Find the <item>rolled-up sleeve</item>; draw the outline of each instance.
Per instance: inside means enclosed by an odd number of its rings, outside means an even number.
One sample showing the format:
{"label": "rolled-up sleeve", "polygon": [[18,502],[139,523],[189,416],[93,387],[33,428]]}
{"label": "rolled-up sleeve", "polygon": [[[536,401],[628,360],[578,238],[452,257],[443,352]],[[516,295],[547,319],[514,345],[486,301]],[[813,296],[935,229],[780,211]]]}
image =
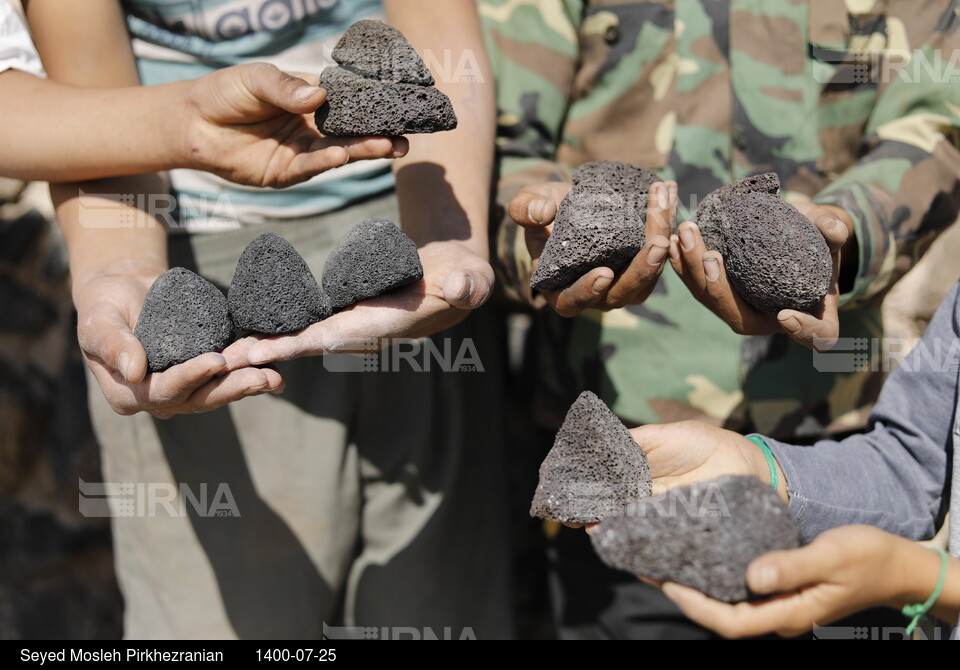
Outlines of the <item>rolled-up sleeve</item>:
{"label": "rolled-up sleeve", "polygon": [[829,528],[851,524],[869,524],[908,538],[920,539],[932,536],[946,511],[949,486],[948,468],[951,462],[960,365],[960,284],[947,297],[915,349],[888,378],[870,421],[868,432],[839,441],[823,440],[811,446],[798,446],[767,440],[786,477],[791,508],[799,521],[802,538],[807,542]]}
{"label": "rolled-up sleeve", "polygon": [[19,70],[37,76],[44,76],[42,64],[24,22],[7,0],[0,0],[0,73],[13,69]]}

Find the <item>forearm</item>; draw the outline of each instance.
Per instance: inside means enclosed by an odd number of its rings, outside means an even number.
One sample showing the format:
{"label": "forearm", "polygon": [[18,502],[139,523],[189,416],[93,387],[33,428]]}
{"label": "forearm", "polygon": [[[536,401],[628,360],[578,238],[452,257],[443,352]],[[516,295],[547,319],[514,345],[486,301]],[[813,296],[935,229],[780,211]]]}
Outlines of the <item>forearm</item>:
{"label": "forearm", "polygon": [[960,288],[958,284],[946,298],[916,348],[887,380],[871,419],[871,431],[842,441],[822,441],[811,447],[793,446],[770,440],[769,444],[785,475],[790,496],[790,504],[800,523],[802,535],[809,539],[831,527],[861,523],[876,526],[896,534],[917,539],[931,535],[942,507],[950,452],[953,447],[951,435],[957,399],[960,329]]}
{"label": "forearm", "polygon": [[450,65],[447,72],[434,71],[437,88],[449,96],[458,118],[458,127],[452,131],[428,135],[410,136],[410,154],[394,163],[403,230],[421,246],[433,241],[454,240],[462,242],[474,252],[486,258],[488,254],[488,223],[495,134],[495,89],[473,0],[451,0],[440,6],[420,0],[387,0],[384,4],[388,21],[402,32],[420,53],[436,63]]}
{"label": "forearm", "polygon": [[4,175],[22,179],[57,182],[91,180],[105,177],[161,171],[190,163],[189,152],[185,150],[190,81],[154,87],[129,87],[113,89],[96,89],[76,87],[42,79],[18,71],[9,71],[0,75],[0,115],[5,121],[0,131],[0,162]]}
{"label": "forearm", "polygon": [[74,296],[80,292],[86,283],[98,276],[111,275],[125,275],[137,277],[147,284],[168,268],[167,251],[167,230],[150,212],[97,194],[132,195],[134,203],[150,203],[148,195],[152,193],[166,193],[166,186],[163,179],[154,175],[81,183],[51,185],[51,193],[56,209],[58,221],[68,246]]}

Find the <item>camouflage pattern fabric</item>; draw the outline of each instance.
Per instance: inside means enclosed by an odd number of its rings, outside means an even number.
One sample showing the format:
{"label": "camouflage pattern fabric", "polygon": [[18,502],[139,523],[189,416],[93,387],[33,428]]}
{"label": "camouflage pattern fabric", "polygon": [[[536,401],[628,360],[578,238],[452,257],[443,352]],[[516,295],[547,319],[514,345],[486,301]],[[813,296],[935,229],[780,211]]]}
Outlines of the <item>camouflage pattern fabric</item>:
{"label": "camouflage pattern fabric", "polygon": [[[783,438],[810,438],[862,428],[883,379],[876,347],[860,345],[882,335],[879,301],[941,231],[958,219],[960,191],[960,0],[668,0],[627,2],[610,0],[481,0],[480,11],[498,84],[501,205],[527,183],[568,179],[570,170],[587,160],[612,159],[636,163],[680,184],[681,221],[689,217],[699,199],[726,182],[770,170],[780,174],[785,199],[838,205],[848,211],[855,223],[860,262],[844,288],[840,346],[832,353],[817,355],[784,336],[742,338],[694,300],[669,267],[644,305],[603,313],[591,311],[569,321],[542,309],[535,322],[541,386],[536,409],[543,424],[554,427],[580,391],[593,389],[629,424],[696,418],[739,430],[756,430]],[[502,216],[494,235],[499,281],[512,298],[534,304],[528,285],[530,262],[520,229]]]}

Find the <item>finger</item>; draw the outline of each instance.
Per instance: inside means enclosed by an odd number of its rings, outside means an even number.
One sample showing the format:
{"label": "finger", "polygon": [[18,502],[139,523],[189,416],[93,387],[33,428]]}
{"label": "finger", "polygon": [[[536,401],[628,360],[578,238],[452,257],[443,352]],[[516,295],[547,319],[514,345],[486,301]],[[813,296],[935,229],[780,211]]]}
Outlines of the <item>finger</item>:
{"label": "finger", "polygon": [[737,300],[735,292],[729,281],[722,255],[716,249],[705,253],[701,258],[701,264],[704,286],[711,305],[711,309],[736,332],[746,332],[746,321],[744,314],[746,307]]}
{"label": "finger", "polygon": [[317,151],[328,152],[339,161],[336,166],[343,165],[346,158],[351,162],[382,158],[399,158],[405,156],[409,150],[409,140],[404,136],[386,137],[325,137],[315,141],[308,154]]}
{"label": "finger", "polygon": [[839,252],[847,242],[849,237],[849,229],[842,221],[832,214],[827,213],[814,216],[812,220],[814,224],[820,231],[827,243],[832,253]]}
{"label": "finger", "polygon": [[662,585],[662,592],[678,606],[687,617],[727,638],[749,637],[763,634],[778,630],[796,627],[798,621],[806,616],[802,602],[793,595],[774,598],[759,602],[746,602],[733,605],[713,599],[691,588],[674,583],[666,583]]}
{"label": "finger", "polygon": [[764,595],[796,590],[801,588],[831,581],[831,576],[835,575],[842,562],[842,555],[835,543],[821,539],[798,549],[772,552],[761,556],[750,563],[747,570],[746,577],[749,588],[758,595]]}
{"label": "finger", "polygon": [[538,228],[553,222],[559,204],[570,188],[570,184],[563,182],[550,182],[542,184],[529,186],[520,191],[511,201],[508,206],[508,212],[513,220],[520,225]]}
{"label": "finger", "polygon": [[836,308],[830,309],[823,305],[824,319],[819,319],[813,315],[794,310],[782,310],[777,316],[780,326],[790,337],[803,346],[821,352],[829,350],[836,344],[839,334],[839,318]]}
{"label": "finger", "polygon": [[603,299],[614,278],[613,270],[603,267],[593,269],[570,286],[558,292],[543,292],[548,302],[559,316],[570,318],[595,305]]}
{"label": "finger", "polygon": [[158,408],[170,405],[177,405],[186,401],[192,393],[215,376],[226,371],[227,361],[221,353],[207,353],[171,367],[164,371],[149,375],[143,383],[134,387],[136,399],[141,408]]}
{"label": "finger", "polygon": [[638,304],[647,298],[652,291],[658,278],[666,264],[670,241],[662,235],[657,235],[648,241],[646,246],[616,278],[608,290],[603,302],[604,308],[614,309],[630,304]]}
{"label": "finger", "polygon": [[280,376],[276,371],[268,369],[244,368],[213,379],[194,391],[184,404],[151,412],[160,418],[166,418],[175,414],[208,412],[244,398],[275,392],[282,384]]}
{"label": "finger", "polygon": [[649,191],[646,218],[646,240],[650,240],[657,235],[667,238],[674,232],[673,230],[678,198],[677,183],[671,182],[658,182],[652,185]]}
{"label": "finger", "polygon": [[240,67],[241,80],[246,89],[258,100],[292,113],[299,114],[311,113],[321,106],[326,98],[326,92],[317,85],[312,85],[303,79],[281,71],[271,63],[254,63]]}
{"label": "finger", "polygon": [[695,223],[688,221],[680,224],[677,231],[679,246],[680,258],[686,271],[686,274],[702,292],[706,284],[702,259],[707,250],[702,238],[699,227]]}
{"label": "finger", "polygon": [[443,298],[451,305],[458,308],[470,310],[478,308],[486,302],[492,294],[494,281],[492,269],[485,271],[479,269],[472,268],[452,271],[446,278],[443,285]]}
{"label": "finger", "polygon": [[116,307],[111,305],[97,308],[81,315],[78,327],[78,339],[81,348],[87,356],[99,361],[112,371],[119,373],[127,383],[134,384],[140,383],[147,374],[147,359],[144,349],[130,328],[128,320]]}

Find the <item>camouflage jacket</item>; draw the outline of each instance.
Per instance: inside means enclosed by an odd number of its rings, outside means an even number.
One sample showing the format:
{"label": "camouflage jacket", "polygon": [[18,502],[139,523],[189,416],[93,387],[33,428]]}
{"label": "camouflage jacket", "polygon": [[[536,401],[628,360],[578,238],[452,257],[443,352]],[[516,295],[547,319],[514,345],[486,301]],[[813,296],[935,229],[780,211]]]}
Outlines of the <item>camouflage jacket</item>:
{"label": "camouflage jacket", "polygon": [[[688,217],[699,199],[727,181],[770,170],[780,174],[785,199],[840,205],[854,218],[860,263],[843,299],[841,341],[834,351],[817,355],[783,336],[741,338],[695,301],[669,267],[644,305],[603,313],[591,311],[568,321],[542,309],[535,318],[540,420],[554,426],[581,389],[593,389],[629,424],[696,418],[740,430],[753,429],[780,437],[809,438],[862,428],[882,381],[880,300],[888,289],[959,214],[960,183],[960,0],[481,0],[480,9],[499,90],[500,205],[527,183],[568,178],[569,170],[586,161],[611,158],[641,165],[680,183],[681,217]],[[530,259],[516,224],[501,216],[494,235],[499,279],[515,299],[530,301]]]}

